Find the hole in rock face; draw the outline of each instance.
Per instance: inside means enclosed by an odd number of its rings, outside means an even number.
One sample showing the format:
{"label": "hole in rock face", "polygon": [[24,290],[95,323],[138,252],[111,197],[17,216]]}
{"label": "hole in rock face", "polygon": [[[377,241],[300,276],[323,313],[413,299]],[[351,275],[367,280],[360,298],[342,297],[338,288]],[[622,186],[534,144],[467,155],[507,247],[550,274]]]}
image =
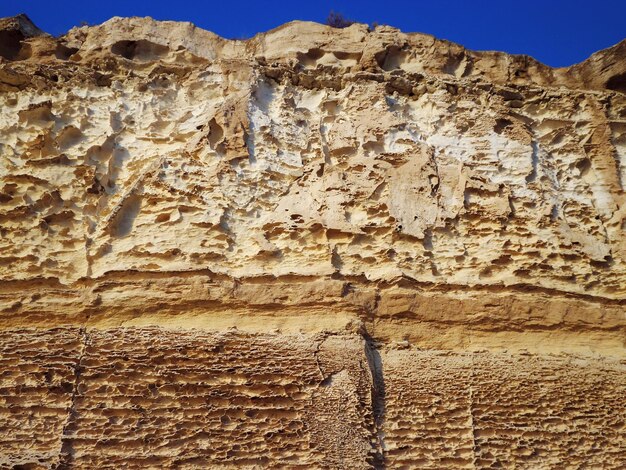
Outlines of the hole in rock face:
{"label": "hole in rock face", "polygon": [[209,121],[209,133],[208,137],[209,143],[211,148],[215,150],[224,150],[222,149],[218,149],[219,144],[221,143],[224,137],[224,131],[222,127],[218,124],[214,117]]}
{"label": "hole in rock face", "polygon": [[67,47],[62,44],[58,44],[55,51],[55,55],[57,59],[64,60],[69,60],[70,57],[77,52],[78,52],[78,48],[75,48]]}
{"label": "hole in rock face", "polygon": [[375,59],[379,67],[384,70],[388,71],[400,68],[401,61],[401,52],[399,47],[395,46],[391,46],[386,49],[375,54]]}
{"label": "hole in rock face", "polygon": [[404,68],[408,66],[411,68],[411,62],[413,62],[410,52],[404,49],[406,48],[397,45],[391,45],[375,54],[375,59],[378,65],[382,70],[391,71]]}
{"label": "hole in rock face", "polygon": [[505,129],[513,124],[513,122],[507,119],[497,119],[494,127],[494,131],[499,134],[502,134]]}
{"label": "hole in rock face", "polygon": [[51,110],[52,108],[52,104],[50,100],[33,104],[32,104],[26,109],[18,111],[19,123],[37,124],[42,126],[48,123],[54,121],[55,117]]}
{"label": "hole in rock face", "polygon": [[626,72],[618,74],[608,79],[606,83],[606,88],[612,90],[617,91],[622,93],[626,93]]}
{"label": "hole in rock face", "polygon": [[591,163],[590,159],[586,158],[580,160],[575,163],[576,168],[579,170],[581,176],[583,176],[588,173],[588,172],[591,167]]}
{"label": "hole in rock face", "polygon": [[77,128],[73,126],[67,126],[60,132],[56,140],[59,148],[64,151],[75,145],[79,143],[83,136],[82,132]]}
{"label": "hole in rock face", "polygon": [[306,55],[309,59],[314,60],[318,60],[323,57],[325,53],[322,49],[316,48],[312,48],[307,51]]}
{"label": "hole in rock face", "polygon": [[148,61],[155,60],[162,58],[169,53],[169,48],[166,46],[158,44],[145,40],[131,41],[126,40],[122,41],[119,41],[111,46],[111,52],[130,60]]}
{"label": "hole in rock face", "polygon": [[297,54],[297,58],[300,63],[305,66],[310,66],[314,67],[317,63],[317,61],[323,57],[325,53],[322,49],[316,48],[310,48],[306,53],[298,52]]}
{"label": "hole in rock face", "polygon": [[0,31],[0,56],[10,60],[18,60],[26,58],[21,56],[22,48],[22,42],[24,39],[24,35],[20,31],[14,30],[8,30],[4,31]]}

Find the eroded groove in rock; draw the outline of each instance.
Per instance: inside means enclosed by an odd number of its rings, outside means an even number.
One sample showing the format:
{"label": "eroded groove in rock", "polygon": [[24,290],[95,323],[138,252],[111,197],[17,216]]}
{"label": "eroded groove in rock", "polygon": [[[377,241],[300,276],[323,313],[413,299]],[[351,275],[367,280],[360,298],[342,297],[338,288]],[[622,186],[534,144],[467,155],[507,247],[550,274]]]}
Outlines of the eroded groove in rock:
{"label": "eroded groove in rock", "polygon": [[384,425],[386,414],[386,403],[385,386],[383,366],[377,344],[367,333],[364,337],[365,341],[365,352],[372,380],[371,393],[372,397],[371,402],[374,428],[373,426],[376,453],[373,464],[374,468],[386,468],[386,463],[385,456],[386,450]]}

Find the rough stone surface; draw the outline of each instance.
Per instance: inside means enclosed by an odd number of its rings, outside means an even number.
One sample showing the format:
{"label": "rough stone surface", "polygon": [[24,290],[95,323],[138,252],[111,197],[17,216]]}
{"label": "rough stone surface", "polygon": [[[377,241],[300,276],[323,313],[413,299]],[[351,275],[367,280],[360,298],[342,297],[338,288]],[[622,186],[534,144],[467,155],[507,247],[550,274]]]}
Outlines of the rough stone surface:
{"label": "rough stone surface", "polygon": [[[336,468],[366,467],[375,461],[377,449],[372,441],[371,380],[363,341],[360,337],[247,334],[235,332],[209,333],[141,328],[84,331],[74,329],[4,331],[2,335],[2,408],[3,458],[0,465],[48,468],[52,466],[87,468],[193,468],[220,465],[248,468],[271,467],[307,468],[329,466]],[[24,444],[32,437],[36,438],[25,453]]]}
{"label": "rough stone surface", "polygon": [[625,466],[624,370],[626,323],[626,40],[568,68],[552,69],[526,56],[474,51],[422,34],[406,34],[388,26],[335,28],[295,21],[245,41],[226,40],[187,23],[158,22],[148,18],[114,18],[99,26],[75,28],[59,38],[46,35],[24,15],[0,20],[0,414],[0,466],[10,468],[282,467],[325,468],[621,468]]}
{"label": "rough stone surface", "polygon": [[626,412],[621,400],[626,390],[626,362],[582,357],[518,355],[485,352],[464,354],[436,351],[390,350],[381,354],[385,373],[385,455],[390,468],[624,468],[626,464],[626,443],[624,439]]}

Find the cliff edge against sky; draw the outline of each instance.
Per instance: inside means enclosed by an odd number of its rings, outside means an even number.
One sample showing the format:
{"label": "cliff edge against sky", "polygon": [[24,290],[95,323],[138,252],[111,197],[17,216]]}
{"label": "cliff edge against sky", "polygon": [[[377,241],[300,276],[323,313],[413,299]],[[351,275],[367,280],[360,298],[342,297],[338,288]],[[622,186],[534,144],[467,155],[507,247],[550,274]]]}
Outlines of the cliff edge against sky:
{"label": "cliff edge against sky", "polygon": [[75,28],[57,39],[42,32],[24,16],[0,20],[0,385],[0,428],[7,438],[0,442],[0,466],[19,468],[181,467],[398,468],[623,468],[626,464],[626,353],[626,40],[568,68],[553,69],[525,56],[473,51],[431,36],[357,24],[344,29],[296,21],[244,41],[227,40],[187,23],[160,22],[147,18],[114,18],[98,26]]}

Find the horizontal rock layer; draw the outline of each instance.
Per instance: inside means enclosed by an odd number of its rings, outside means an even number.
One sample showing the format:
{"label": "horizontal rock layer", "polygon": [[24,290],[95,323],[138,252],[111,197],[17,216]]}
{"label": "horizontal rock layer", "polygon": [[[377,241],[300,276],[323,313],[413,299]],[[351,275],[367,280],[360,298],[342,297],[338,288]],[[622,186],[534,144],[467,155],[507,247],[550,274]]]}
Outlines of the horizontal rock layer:
{"label": "horizontal rock layer", "polygon": [[24,16],[0,20],[0,427],[0,468],[196,468],[201,467],[380,468],[621,468],[625,466],[624,368],[626,329],[626,80],[626,42],[597,53],[581,64],[555,70],[524,56],[478,52],[422,34],[406,34],[387,26],[338,29],[297,21],[245,41],[228,41],[188,23],[158,22],[145,18],[114,18],[99,26],[76,28],[57,39],[43,33]]}
{"label": "horizontal rock layer", "polygon": [[[623,298],[626,287],[623,182],[626,178],[626,104],[624,93],[583,88],[583,81],[561,89],[566,82],[554,80],[539,84],[528,78],[510,79],[510,73],[491,67],[483,73],[475,62],[492,55],[466,52],[459,47],[421,35],[405,35],[387,27],[371,32],[359,25],[340,31],[314,24],[294,23],[246,41],[226,41],[185,24],[114,19],[99,27],[75,29],[59,40],[40,35],[21,41],[21,47],[39,52],[2,62],[3,73],[20,75],[26,82],[12,85],[0,96],[3,169],[1,176],[2,280],[52,278],[66,284],[116,271],[159,272],[209,270],[236,278],[267,275],[364,276],[373,282],[403,277],[440,284],[517,286],[530,285],[609,298]],[[473,64],[469,73],[455,73],[434,67],[455,50]],[[398,53],[417,62],[409,68],[388,56]],[[607,71],[623,66],[623,60],[600,62]],[[593,66],[608,51],[581,65]],[[59,46],[73,53],[58,58]]]}
{"label": "horizontal rock layer", "polygon": [[626,416],[622,401],[626,388],[626,362],[577,356],[419,350],[405,345],[374,350],[358,335],[317,335],[249,334],[233,331],[217,333],[150,328],[76,329],[6,330],[1,334],[2,398],[2,466],[25,468],[90,468],[113,467],[137,468],[274,467],[305,468],[495,468],[560,468],[563,463],[615,469],[626,466],[626,446],[623,439]]}
{"label": "horizontal rock layer", "polygon": [[60,329],[47,331],[23,330],[2,332],[1,380],[4,402],[0,412],[8,419],[1,424],[4,437],[2,465],[49,468],[53,466],[87,468],[195,468],[219,465],[255,468],[279,465],[293,468],[365,466],[376,458],[372,441],[371,382],[362,338],[356,337],[316,337],[242,334],[234,332],[214,334],[174,332],[155,329],[79,330]]}
{"label": "horizontal rock layer", "polygon": [[386,461],[391,468],[619,468],[626,465],[626,444],[624,440],[626,413],[620,397],[626,390],[626,362],[599,360],[577,357],[497,354],[486,352],[470,354],[457,354],[436,351],[392,350],[381,354],[385,372],[385,426]]}

